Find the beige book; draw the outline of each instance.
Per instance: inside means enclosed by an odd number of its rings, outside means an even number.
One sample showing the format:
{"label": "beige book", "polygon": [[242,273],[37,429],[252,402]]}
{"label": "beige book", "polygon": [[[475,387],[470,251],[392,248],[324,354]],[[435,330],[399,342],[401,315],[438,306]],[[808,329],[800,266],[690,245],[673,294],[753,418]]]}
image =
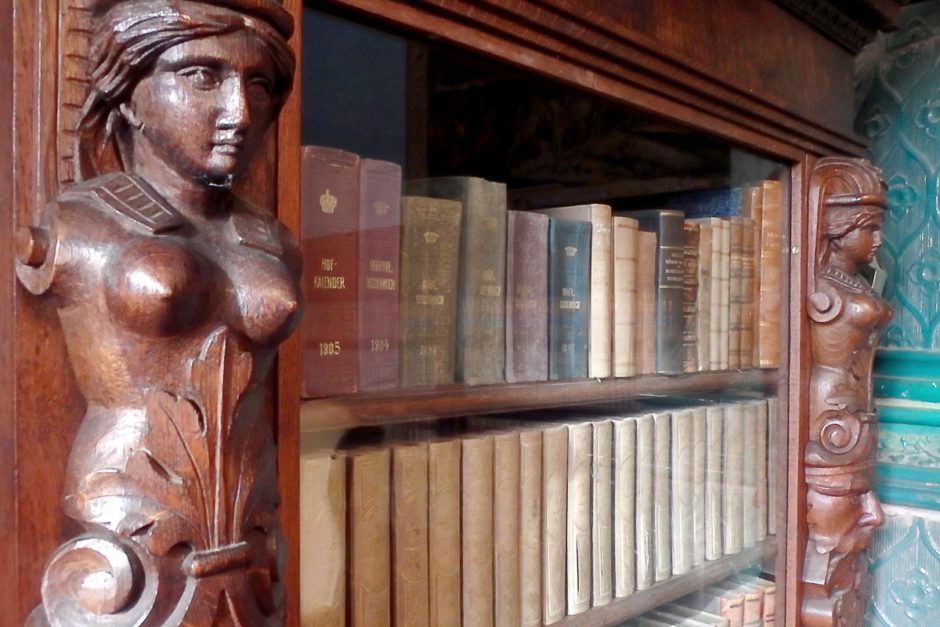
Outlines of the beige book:
{"label": "beige book", "polygon": [[761,242],[759,250],[760,262],[758,273],[759,300],[758,305],[758,339],[757,343],[758,365],[763,368],[771,368],[780,366],[781,291],[783,276],[783,239],[781,231],[781,214],[783,202],[782,184],[778,181],[766,180],[763,184],[763,207],[760,226]]}
{"label": "beige book", "polygon": [[635,417],[636,427],[636,501],[635,505],[636,517],[635,531],[636,553],[636,590],[644,590],[651,588],[655,580],[654,551],[654,436],[654,421],[652,413]]}
{"label": "beige book", "polygon": [[755,575],[738,574],[736,580],[760,589],[763,593],[762,610],[761,619],[764,627],[773,627],[775,620],[775,593],[776,583]]}
{"label": "beige book", "polygon": [[[708,365],[703,370],[722,370],[722,300],[723,288],[727,288],[727,281],[722,282],[722,268],[724,257],[722,251],[724,232],[727,221],[717,218],[703,218],[695,220],[701,227],[699,275],[700,281],[698,299],[699,309],[700,353],[703,358],[700,362]],[[707,353],[702,353],[703,346],[701,342],[703,336],[707,337],[704,343]],[[706,250],[702,247],[706,244],[711,247]]]}
{"label": "beige book", "polygon": [[428,471],[428,528],[430,625],[459,625],[461,617],[461,482],[461,441],[455,440],[429,442],[428,447],[429,462]]}
{"label": "beige book", "polygon": [[759,324],[758,320],[759,310],[761,253],[763,202],[763,182],[747,186],[742,190],[742,217],[751,219],[750,242],[749,246],[752,260],[752,273],[753,279],[750,284],[751,292],[750,301],[752,309],[752,323],[751,351],[747,360],[750,365],[741,367],[755,367],[759,360],[758,337],[759,339]]}
{"label": "beige book", "polygon": [[670,490],[671,562],[672,574],[679,575],[690,572],[693,562],[694,540],[693,484],[694,452],[694,414],[689,408],[671,412],[671,423]]}
{"label": "beige book", "polygon": [[762,588],[732,579],[721,581],[713,584],[712,588],[718,590],[724,590],[731,594],[736,594],[743,595],[743,610],[742,615],[743,627],[761,627],[762,623],[764,590]]}
{"label": "beige book", "polygon": [[613,553],[614,575],[614,594],[618,599],[631,594],[636,588],[635,531],[636,515],[636,420],[632,418],[625,418],[614,421],[613,442]]}
{"label": "beige book", "polygon": [[755,417],[755,453],[756,457],[755,464],[755,539],[759,542],[765,540],[767,536],[767,525],[769,496],[767,471],[768,467],[767,445],[768,441],[768,415],[766,399],[761,399],[753,402]]}
{"label": "beige book", "polygon": [[716,627],[728,627],[729,622],[728,619],[717,614],[684,606],[677,603],[669,603],[657,609],[675,616],[689,618],[696,620],[705,625],[710,625]]}
{"label": "beige book", "polygon": [[638,251],[637,260],[637,293],[636,308],[637,312],[636,341],[637,374],[648,374],[656,372],[656,295],[657,241],[655,232],[639,231],[637,235]]}
{"label": "beige book", "polygon": [[568,480],[567,503],[567,613],[572,616],[589,609],[591,602],[592,551],[591,540],[591,499],[592,445],[593,435],[591,422],[568,425]]}
{"label": "beige book", "polygon": [[613,571],[612,532],[613,515],[612,504],[613,477],[612,458],[613,423],[609,420],[593,422],[592,484],[591,521],[592,572],[591,586],[593,607],[607,605],[613,597]]}
{"label": "beige book", "polygon": [[699,371],[705,371],[714,369],[712,365],[713,359],[711,343],[712,334],[716,331],[713,327],[713,290],[712,286],[713,258],[713,227],[709,219],[691,220],[698,224],[700,229],[698,247],[697,281],[696,310],[697,314],[696,331],[697,362]]}
{"label": "beige book", "polygon": [[719,338],[719,369],[724,370],[730,368],[730,358],[731,348],[730,344],[731,328],[730,318],[731,314],[731,225],[729,220],[720,220],[721,239],[720,248],[721,257],[720,262],[719,291],[719,313],[720,317]]}
{"label": "beige book", "polygon": [[520,465],[520,432],[499,433],[494,436],[494,568],[495,626],[518,627],[521,623],[520,596],[521,592],[520,571],[520,506],[521,502]]}
{"label": "beige book", "polygon": [[397,626],[429,626],[428,531],[428,449],[426,443],[419,444],[395,446],[392,450],[392,493],[391,500],[393,613],[393,624]]}
{"label": "beige book", "polygon": [[728,368],[733,369],[741,369],[741,343],[743,326],[745,283],[745,254],[744,243],[746,230],[744,218],[730,218],[730,227],[729,306],[729,357]]}
{"label": "beige book", "polygon": [[327,452],[303,453],[300,462],[299,490],[300,540],[300,601],[301,625],[305,627],[342,627],[345,623],[346,599],[346,460],[340,456]]}
{"label": "beige book", "polygon": [[700,406],[689,409],[692,413],[692,538],[692,565],[696,566],[705,562],[705,554],[706,474],[706,407]]}
{"label": "beige book", "polygon": [[391,453],[389,449],[351,451],[348,457],[348,479],[349,501],[348,505],[349,579],[349,622],[354,627],[386,626],[391,624],[391,573],[390,520],[390,465]]}
{"label": "beige book", "polygon": [[542,453],[542,515],[543,620],[546,625],[560,620],[565,616],[566,600],[566,546],[568,473],[567,469],[568,443],[568,426],[547,427],[543,432]]}
{"label": "beige book", "polygon": [[609,378],[612,374],[612,337],[613,294],[612,221],[611,206],[597,203],[538,210],[553,218],[570,221],[586,221],[591,223],[590,308],[588,363],[588,377],[593,378]]}
{"label": "beige book", "polygon": [[722,517],[723,525],[722,542],[724,554],[737,554],[743,549],[743,492],[744,420],[744,409],[742,403],[731,403],[724,406],[722,486]]}
{"label": "beige book", "polygon": [[671,521],[670,459],[671,447],[671,414],[667,412],[658,412],[653,415],[654,426],[653,483],[653,521],[654,567],[655,582],[664,581],[672,575],[672,559],[671,548],[672,544]]}
{"label": "beige book", "polygon": [[628,377],[636,374],[636,366],[635,335],[637,320],[636,312],[638,224],[635,219],[618,216],[613,218],[613,284],[614,288],[613,305],[613,377]]}
{"label": "beige book", "polygon": [[493,625],[494,617],[493,557],[494,549],[493,524],[494,483],[493,478],[493,456],[494,448],[492,436],[465,437],[461,442],[461,515],[462,535],[461,539],[462,597],[462,626],[467,627],[487,627]]}
{"label": "beige book", "polygon": [[756,251],[754,238],[755,228],[753,219],[742,219],[742,265],[741,310],[740,367],[745,369],[754,367],[755,340],[756,318],[755,286],[756,282],[756,267],[758,251]]}
{"label": "beige book", "polygon": [[522,430],[520,434],[519,508],[520,518],[519,530],[520,536],[520,567],[519,571],[520,585],[521,615],[520,625],[524,627],[538,627],[542,625],[542,432],[538,430]]}
{"label": "beige book", "polygon": [[741,402],[742,414],[742,484],[742,506],[740,515],[742,519],[742,546],[746,548],[755,546],[757,541],[758,512],[757,507],[757,416],[756,403],[752,401]]}
{"label": "beige book", "polygon": [[722,500],[723,488],[722,470],[723,466],[723,448],[724,410],[722,405],[710,405],[705,408],[705,535],[705,560],[718,560],[723,554]]}
{"label": "beige book", "polygon": [[768,409],[767,468],[768,498],[768,508],[767,523],[768,535],[776,535],[777,509],[777,498],[778,492],[777,485],[778,477],[777,470],[778,458],[777,443],[779,424],[778,426],[779,403],[778,397],[767,398]]}
{"label": "beige book", "polygon": [[726,618],[728,622],[728,627],[744,627],[744,593],[735,592],[722,588],[713,586],[709,586],[700,591],[680,600],[678,604],[697,609]]}

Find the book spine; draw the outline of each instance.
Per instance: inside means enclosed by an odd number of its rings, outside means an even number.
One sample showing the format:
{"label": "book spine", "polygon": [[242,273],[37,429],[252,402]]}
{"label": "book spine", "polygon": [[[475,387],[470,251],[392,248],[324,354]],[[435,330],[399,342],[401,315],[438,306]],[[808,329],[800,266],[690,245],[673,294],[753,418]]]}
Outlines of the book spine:
{"label": "book spine", "polygon": [[300,467],[300,601],[301,623],[302,627],[343,627],[345,623],[346,601],[346,474],[345,459],[325,454],[317,456],[304,454],[301,458]]}
{"label": "book spine", "polygon": [[757,475],[757,419],[756,402],[748,401],[740,404],[742,415],[742,491],[742,546],[746,548],[754,546],[757,540],[757,487],[756,483]]}
{"label": "book spine", "polygon": [[741,327],[741,333],[740,364],[741,368],[751,368],[754,364],[756,316],[755,301],[756,272],[757,260],[754,245],[754,221],[750,219],[742,219],[742,280],[741,295],[742,299],[741,314],[742,318]]}
{"label": "book spine", "polygon": [[777,444],[779,401],[776,397],[766,399],[768,407],[767,451],[767,482],[769,487],[768,500],[767,529],[768,535],[772,536],[776,535],[777,511],[777,496],[778,492],[777,485],[777,471],[778,457]]}
{"label": "book spine", "polygon": [[592,579],[591,584],[593,607],[607,605],[613,598],[613,579],[612,524],[613,520],[612,499],[613,480],[612,453],[613,423],[609,420],[593,422],[592,487],[591,514]]}
{"label": "book spine", "polygon": [[493,465],[494,487],[494,580],[495,614],[494,624],[498,627],[518,627],[521,623],[520,588],[520,496],[521,492],[520,475],[520,434],[516,432],[494,435],[494,460]]}
{"label": "book spine", "polygon": [[636,523],[636,421],[628,418],[615,421],[613,437],[614,473],[613,477],[614,539],[614,594],[618,599],[631,594],[636,588],[635,531]]}
{"label": "book spine", "polygon": [[390,537],[390,449],[372,451],[354,452],[349,458],[349,610],[350,626],[355,627],[367,627],[391,624]]}
{"label": "book spine", "polygon": [[744,421],[742,404],[737,403],[724,405],[722,485],[723,552],[727,555],[739,553],[742,549],[743,516],[742,511],[744,505],[742,489],[743,478],[744,436],[743,425]]}
{"label": "book spine", "polygon": [[637,301],[636,350],[637,374],[648,374],[656,372],[656,336],[657,332],[655,312],[656,308],[656,287],[655,278],[656,256],[656,233],[640,231],[637,235],[638,248],[637,265]]}
{"label": "book spine", "polygon": [[426,443],[393,447],[392,452],[392,506],[391,510],[393,587],[392,604],[393,625],[429,626],[428,495],[428,451]]}
{"label": "book spine", "polygon": [[705,560],[706,534],[706,448],[707,424],[707,410],[705,406],[700,406],[691,409],[692,417],[692,488],[693,499],[692,506],[693,529],[692,538],[692,565],[697,566],[703,564]]}
{"label": "book spine", "polygon": [[781,292],[783,273],[783,239],[781,231],[782,185],[777,181],[768,180],[763,182],[763,205],[761,221],[761,241],[760,252],[758,318],[758,365],[763,368],[779,367],[780,362],[780,340]]}
{"label": "book spine", "polygon": [[698,252],[696,308],[697,318],[696,331],[698,371],[705,371],[713,369],[711,339],[714,333],[713,326],[712,280],[713,262],[712,252],[713,228],[711,224],[704,221],[699,224],[700,232]]}
{"label": "book spine", "polygon": [[731,367],[731,256],[731,223],[727,220],[722,220],[721,224],[720,309],[720,362],[719,369],[725,370]]}
{"label": "book spine", "polygon": [[684,261],[683,272],[682,305],[682,335],[683,371],[687,373],[698,371],[698,312],[697,301],[699,286],[698,268],[699,264],[699,243],[701,235],[700,226],[686,219],[683,224]]}
{"label": "book spine", "polygon": [[588,372],[588,377],[601,379],[612,377],[613,286],[613,256],[611,207],[605,205],[591,205],[591,219],[592,231],[590,243],[590,290]]}
{"label": "book spine", "polygon": [[629,217],[613,217],[613,256],[614,260],[613,275],[614,294],[613,303],[613,374],[616,378],[633,376],[637,371],[635,343],[637,320],[636,304],[637,296],[637,265],[638,243],[637,222]]}
{"label": "book spine", "polygon": [[548,217],[538,213],[510,211],[507,220],[506,308],[506,378],[507,382],[543,381],[548,379]]}
{"label": "book spine", "polygon": [[671,442],[670,477],[671,487],[670,491],[671,527],[671,556],[672,574],[679,575],[690,572],[693,562],[694,540],[693,482],[694,466],[694,415],[690,409],[671,412]]}
{"label": "book spine", "polygon": [[739,369],[741,365],[741,337],[743,321],[744,283],[744,222],[740,219],[732,219],[729,221],[730,227],[729,301],[729,347],[728,352],[730,369]]}
{"label": "book spine", "polygon": [[546,428],[543,433],[543,456],[542,460],[543,484],[542,494],[543,602],[543,620],[545,624],[551,624],[564,618],[566,605],[566,542],[567,514],[566,510],[568,478],[567,462],[568,446],[568,435],[566,426]]}
{"label": "book spine", "polygon": [[361,163],[358,278],[359,297],[358,302],[359,390],[366,391],[393,388],[398,385],[399,302],[401,207],[401,166],[390,162],[363,159]]}
{"label": "book spine", "polygon": [[742,217],[750,218],[751,222],[750,238],[751,236],[750,248],[753,261],[753,279],[751,283],[750,301],[752,310],[753,334],[751,345],[751,352],[748,359],[751,365],[746,367],[753,367],[759,363],[759,312],[760,290],[762,234],[763,198],[763,184],[746,186],[744,194],[749,196],[748,204],[750,209],[749,213],[742,213]]}
{"label": "book spine", "polygon": [[591,481],[592,427],[591,423],[579,423],[568,426],[568,478],[567,501],[567,614],[574,615],[586,611],[591,605],[592,550],[591,541]]}
{"label": "book spine", "polygon": [[461,454],[460,439],[428,443],[429,464],[428,469],[428,543],[429,565],[429,621],[431,625],[461,625],[461,527],[460,523],[461,505]]}
{"label": "book spine", "polygon": [[521,626],[526,627],[540,627],[542,623],[542,432],[537,430],[520,432],[520,493],[519,497],[520,509],[520,572]]}
{"label": "book spine", "polygon": [[654,413],[653,498],[653,527],[655,580],[659,582],[668,579],[672,573],[671,495],[670,471],[671,467],[671,416],[669,412]]}
{"label": "book spine", "polygon": [[722,522],[723,500],[722,458],[723,446],[723,426],[724,418],[722,405],[711,405],[705,408],[706,431],[705,438],[705,560],[718,560],[723,554],[723,531]]}
{"label": "book spine", "polygon": [[557,220],[551,219],[549,230],[549,376],[552,380],[582,378],[587,377],[587,367],[589,311],[591,225],[586,222]]}
{"label": "book spine", "polygon": [[492,627],[494,619],[493,556],[494,552],[493,523],[493,438],[488,436],[467,438],[462,440],[461,468],[462,580],[462,596],[463,602],[462,625],[466,627]]}
{"label": "book spine", "polygon": [[636,590],[646,590],[652,587],[655,579],[654,555],[655,551],[654,540],[654,423],[652,414],[635,417],[636,425],[636,499],[635,506],[636,518],[635,531],[636,553]]}
{"label": "book spine", "polygon": [[756,496],[755,494],[756,538],[758,542],[765,540],[767,536],[767,526],[769,491],[767,470],[768,466],[767,444],[768,440],[768,413],[766,400],[762,399],[752,403],[754,416],[756,468],[755,472]]}
{"label": "book spine", "polygon": [[359,183],[360,161],[358,155],[335,149],[307,145],[302,154],[301,202],[303,209],[301,224],[301,243],[306,269],[303,284],[307,307],[302,330],[303,363],[302,396],[319,397],[356,392],[357,388],[358,362],[358,329],[357,325],[358,271]]}
{"label": "book spine", "polygon": [[405,196],[402,200],[402,214],[400,320],[400,377],[402,386],[427,385],[440,385],[454,382],[454,365],[455,321],[458,275],[458,251],[461,208],[459,202],[420,197]]}

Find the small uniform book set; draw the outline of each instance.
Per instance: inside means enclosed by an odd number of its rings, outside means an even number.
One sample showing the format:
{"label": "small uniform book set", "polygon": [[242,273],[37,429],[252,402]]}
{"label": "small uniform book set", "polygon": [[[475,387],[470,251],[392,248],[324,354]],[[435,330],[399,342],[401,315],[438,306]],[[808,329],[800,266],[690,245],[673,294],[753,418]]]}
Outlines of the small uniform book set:
{"label": "small uniform book set", "polygon": [[312,398],[409,387],[460,384],[471,385],[622,377],[775,367],[780,366],[781,184],[770,179],[748,187],[681,194],[669,199],[669,208],[623,211],[598,203],[524,211],[508,210],[506,184],[468,176],[436,177],[403,182],[400,166],[332,148],[310,146],[303,148],[302,231],[307,309],[303,326],[303,396]]}

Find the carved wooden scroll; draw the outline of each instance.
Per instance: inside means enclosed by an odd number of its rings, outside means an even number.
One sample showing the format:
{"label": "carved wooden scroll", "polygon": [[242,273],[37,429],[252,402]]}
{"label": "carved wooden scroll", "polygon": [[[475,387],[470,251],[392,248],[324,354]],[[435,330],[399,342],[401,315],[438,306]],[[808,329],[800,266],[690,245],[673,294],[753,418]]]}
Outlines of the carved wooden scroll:
{"label": "carved wooden scroll", "polygon": [[18,278],[24,287],[57,307],[72,367],[88,407],[69,458],[64,509],[85,531],[59,547],[47,564],[42,583],[42,602],[29,619],[35,625],[278,625],[284,620],[275,446],[263,406],[263,383],[276,349],[298,323],[300,258],[296,241],[276,220],[232,194],[231,185],[245,172],[288,93],[295,65],[286,41],[292,30],[292,19],[277,0],[82,0],[74,3],[75,21],[93,26],[87,84],[65,180],[76,179],[46,210],[44,222],[18,233]]}
{"label": "carved wooden scroll", "polygon": [[864,552],[875,528],[883,523],[883,512],[873,489],[874,457],[877,445],[876,414],[872,399],[872,363],[880,334],[893,313],[885,300],[873,291],[859,269],[869,264],[880,245],[886,192],[879,171],[866,161],[846,158],[820,159],[813,172],[810,185],[810,210],[816,214],[809,234],[816,247],[810,263],[809,315],[813,365],[810,379],[809,436],[804,455],[807,496],[808,541],[804,554],[802,620],[806,626],[860,625],[867,603],[867,558]]}

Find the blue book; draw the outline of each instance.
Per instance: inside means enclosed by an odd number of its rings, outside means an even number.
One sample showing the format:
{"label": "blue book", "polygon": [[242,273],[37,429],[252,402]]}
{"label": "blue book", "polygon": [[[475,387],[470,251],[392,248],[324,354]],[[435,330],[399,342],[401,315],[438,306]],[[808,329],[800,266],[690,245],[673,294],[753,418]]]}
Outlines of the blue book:
{"label": "blue book", "polygon": [[554,380],[586,378],[588,373],[588,348],[590,309],[591,222],[551,220],[549,228],[549,378]]}

